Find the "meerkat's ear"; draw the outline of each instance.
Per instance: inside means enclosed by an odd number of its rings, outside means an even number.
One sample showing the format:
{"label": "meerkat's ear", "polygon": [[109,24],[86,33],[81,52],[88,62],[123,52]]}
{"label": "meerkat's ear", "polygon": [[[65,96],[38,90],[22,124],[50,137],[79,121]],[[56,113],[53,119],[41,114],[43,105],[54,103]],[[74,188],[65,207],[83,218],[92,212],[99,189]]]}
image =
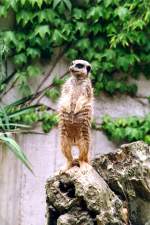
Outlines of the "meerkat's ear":
{"label": "meerkat's ear", "polygon": [[87,74],[89,74],[91,70],[91,66],[87,66]]}

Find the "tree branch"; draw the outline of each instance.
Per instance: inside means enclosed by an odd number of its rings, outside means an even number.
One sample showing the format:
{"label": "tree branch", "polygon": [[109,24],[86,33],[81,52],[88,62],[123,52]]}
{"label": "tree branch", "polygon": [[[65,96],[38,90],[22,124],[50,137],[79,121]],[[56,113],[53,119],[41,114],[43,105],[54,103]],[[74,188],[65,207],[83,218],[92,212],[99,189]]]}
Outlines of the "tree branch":
{"label": "tree branch", "polygon": [[39,89],[40,91],[40,89],[45,82],[50,76],[52,72],[56,66],[59,61],[62,57],[66,51],[66,48],[64,49],[63,50],[56,58],[56,59],[45,74],[44,78],[43,79],[39,85],[38,86],[36,90],[37,93]]}
{"label": "tree branch", "polygon": [[[28,104],[30,104],[37,98],[41,96],[40,100],[42,98],[45,93],[45,91],[53,87],[55,85],[52,83],[50,84],[39,91],[34,93],[31,98],[31,100],[29,100]],[[65,75],[67,75],[69,71],[67,71],[59,77],[61,78],[61,79],[65,77]],[[38,101],[39,103],[39,100]]]}

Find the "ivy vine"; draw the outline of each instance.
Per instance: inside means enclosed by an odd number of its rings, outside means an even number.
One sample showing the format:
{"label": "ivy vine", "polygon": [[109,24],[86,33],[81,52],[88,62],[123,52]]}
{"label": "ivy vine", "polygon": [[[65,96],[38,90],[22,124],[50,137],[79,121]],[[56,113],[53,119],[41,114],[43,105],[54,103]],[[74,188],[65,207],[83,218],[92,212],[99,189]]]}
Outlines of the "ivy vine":
{"label": "ivy vine", "polygon": [[[48,79],[59,60],[63,57],[70,61],[76,58],[83,58],[91,62],[93,68],[91,77],[94,87],[95,95],[99,95],[101,91],[111,94],[119,93],[124,94],[135,95],[138,88],[134,82],[129,82],[130,78],[138,79],[141,73],[148,79],[150,78],[150,44],[149,40],[150,32],[150,0],[145,0],[141,1],[137,0],[132,1],[130,0],[86,0],[82,1],[60,0],[4,0],[0,5],[0,17],[7,17],[11,10],[14,14],[15,22],[13,29],[9,29],[1,31],[1,36],[4,43],[5,60],[11,59],[15,67],[15,71],[8,76],[2,76],[0,80],[0,89],[1,99],[14,85],[18,86],[23,96],[27,96],[29,106],[36,98],[38,104],[40,98],[46,96],[54,101],[59,97],[60,88],[64,81],[67,71],[54,79],[51,83],[43,87],[44,82]],[[140,139],[149,142],[149,130],[144,128],[148,122],[150,117],[145,117],[143,124],[139,122],[140,118],[132,117],[134,118],[123,119],[118,126],[118,120],[113,121],[109,118],[105,118],[102,124],[102,128],[110,138],[117,141],[121,141],[125,140],[130,141]],[[49,131],[53,125],[56,125],[58,121],[54,114],[48,114],[46,109],[44,113],[33,111],[22,117],[18,117],[15,121],[20,121],[29,124],[39,121],[43,121],[43,128],[45,132]],[[29,81],[37,76],[41,76],[42,80],[34,92],[31,87]],[[39,60],[41,63],[52,61],[53,65],[44,74],[39,64]],[[131,120],[136,120],[136,128],[134,123],[129,124]],[[56,54],[59,48],[59,52],[56,56]],[[139,132],[136,131],[141,128]]]}
{"label": "ivy vine", "polygon": [[[101,128],[107,135],[109,138],[117,143],[121,143],[121,142],[125,143],[126,142],[130,142],[135,141],[142,140],[150,144],[150,114],[149,114],[144,117],[130,116],[132,117],[122,118],[113,119],[109,116],[105,116],[102,123]],[[98,130],[101,127],[97,127]]]}
{"label": "ivy vine", "polygon": [[[10,48],[9,56],[11,56],[17,71],[18,72],[14,75],[18,77],[18,83],[21,91],[26,95],[29,93],[30,87],[28,82],[30,78],[42,74],[36,63],[39,58],[45,59],[49,59],[53,57],[57,47],[66,47],[65,55],[69,60],[77,58],[83,58],[91,62],[93,67],[92,78],[95,89],[95,94],[98,95],[101,91],[105,91],[111,94],[118,92],[131,94],[135,94],[137,90],[137,86],[133,83],[130,85],[128,81],[130,76],[136,78],[142,73],[148,78],[150,77],[150,44],[149,40],[150,30],[150,4],[149,0],[139,1],[137,0],[133,1],[129,0],[125,1],[118,0],[94,1],[84,1],[79,4],[69,0],[58,1],[50,0],[11,0],[13,1],[4,0],[0,8],[0,15],[6,17],[10,8],[13,10],[15,18],[15,25],[13,30],[4,31],[5,42]],[[118,73],[122,74],[120,77]]]}

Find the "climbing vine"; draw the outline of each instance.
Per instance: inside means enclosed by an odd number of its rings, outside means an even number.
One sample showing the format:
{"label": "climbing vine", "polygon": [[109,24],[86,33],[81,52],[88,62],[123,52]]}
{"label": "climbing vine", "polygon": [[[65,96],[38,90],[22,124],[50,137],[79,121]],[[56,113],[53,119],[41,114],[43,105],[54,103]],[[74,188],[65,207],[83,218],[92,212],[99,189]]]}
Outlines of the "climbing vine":
{"label": "climbing vine", "polygon": [[[20,90],[26,95],[31,91],[28,81],[33,77],[41,74],[41,70],[37,66],[37,60],[41,58],[44,60],[53,58],[56,47],[66,48],[64,54],[70,60],[77,58],[83,58],[90,61],[93,67],[92,78],[95,89],[95,94],[98,95],[101,91],[105,91],[111,94],[118,92],[131,94],[135,94],[137,90],[137,86],[133,83],[129,84],[129,77],[138,78],[139,74],[143,73],[148,79],[150,75],[150,44],[149,39],[150,31],[149,27],[150,23],[150,4],[149,0],[140,1],[138,0],[130,1],[113,0],[99,1],[81,1],[79,4],[69,0],[58,1],[50,0],[11,0],[13,1],[4,0],[0,8],[0,15],[6,17],[10,9],[13,10],[15,18],[15,25],[13,30],[8,30],[3,32],[5,40],[10,49],[9,56],[11,56],[17,70],[16,74]],[[121,76],[117,75],[121,72]]]}
{"label": "climbing vine", "polygon": [[99,129],[103,130],[109,138],[117,143],[123,143],[135,141],[142,140],[150,144],[150,114],[148,114],[144,117],[130,116],[131,117],[123,118],[118,118],[114,119],[109,116],[106,116],[104,117],[101,125],[96,125],[96,128]]}
{"label": "climbing vine", "polygon": [[[22,94],[28,98],[27,103],[30,106],[36,98],[38,104],[38,98],[45,96],[54,101],[59,97],[60,88],[67,74],[67,70],[64,74],[57,74],[56,78],[49,84],[45,87],[43,87],[44,82],[49,78],[54,68],[62,57],[66,58],[68,62],[76,58],[83,58],[91,62],[92,66],[92,73],[91,77],[94,87],[95,95],[99,95],[101,91],[111,94],[120,93],[124,94],[135,95],[138,88],[134,82],[130,82],[130,78],[138,79],[142,72],[148,80],[150,77],[150,44],[149,40],[150,32],[150,0],[145,0],[141,1],[137,0],[122,0],[86,0],[82,1],[60,0],[4,0],[0,6],[0,16],[6,18],[12,10],[14,17],[14,28],[1,31],[1,39],[4,41],[5,59],[11,59],[15,67],[15,71],[11,74],[6,76],[1,76],[0,83],[0,91],[1,99],[12,87],[17,86]],[[149,130],[144,130],[138,131],[140,126],[146,126],[147,121],[149,121],[149,117],[145,117],[143,124],[140,123],[141,119],[134,117],[132,118],[122,119],[119,126],[118,122],[119,119],[114,121],[109,118],[105,118],[102,124],[102,128],[110,138],[117,141],[121,141],[125,140],[130,141],[140,139],[148,141]],[[16,122],[22,121],[23,123],[32,124],[38,121],[42,122],[44,131],[48,132],[52,126],[57,124],[57,118],[55,114],[48,114],[46,106],[42,112],[40,107],[38,113],[35,109],[26,115],[21,117],[15,118]],[[37,85],[37,89],[33,91],[29,81],[37,77],[41,76],[41,83]],[[42,71],[43,63],[52,61],[53,65],[46,72]],[[137,121],[135,128],[134,122],[130,124],[131,120]],[[129,134],[132,130],[132,135]]]}

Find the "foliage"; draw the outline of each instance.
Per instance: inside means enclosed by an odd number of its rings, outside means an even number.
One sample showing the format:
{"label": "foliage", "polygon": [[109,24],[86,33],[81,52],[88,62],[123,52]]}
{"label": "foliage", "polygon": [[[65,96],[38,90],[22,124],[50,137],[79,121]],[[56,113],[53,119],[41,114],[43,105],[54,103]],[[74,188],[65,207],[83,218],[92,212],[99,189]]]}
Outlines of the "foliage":
{"label": "foliage", "polygon": [[32,169],[29,161],[21,148],[12,137],[13,134],[16,133],[20,132],[21,129],[29,129],[30,127],[21,123],[16,123],[15,120],[16,117],[23,115],[29,111],[31,107],[27,107],[23,109],[15,110],[14,109],[16,102],[14,103],[5,107],[0,106],[0,141],[8,146],[11,151],[15,154],[15,156],[21,160],[32,173]]}
{"label": "foliage", "polygon": [[9,147],[7,148],[10,149],[15,155],[18,159],[20,159],[23,164],[33,173],[32,167],[29,161],[23,151],[20,147],[16,142],[14,139],[7,135],[1,135],[0,133],[0,141]]}
{"label": "foliage", "polygon": [[[65,53],[69,60],[77,58],[83,58],[90,61],[93,67],[92,76],[93,83],[95,87],[95,94],[98,95],[101,91],[105,91],[111,94],[118,92],[132,94],[136,94],[137,88],[135,84],[129,84],[128,81],[130,76],[137,78],[142,71],[148,79],[150,75],[150,44],[149,40],[150,30],[150,4],[149,0],[140,1],[138,0],[132,1],[110,0],[102,1],[94,0],[84,1],[80,3],[69,0],[22,0],[10,1],[6,0],[1,3],[0,15],[6,18],[10,8],[14,11],[16,20],[14,30],[8,30],[3,32],[6,45],[10,48],[10,54],[17,69],[18,81],[24,94],[28,93],[29,89],[28,81],[32,76],[41,74],[37,72],[29,73],[27,67],[31,67],[34,72],[37,67],[35,63],[39,58],[45,59],[49,59],[53,57],[55,52],[56,47],[70,46]],[[54,88],[53,93],[47,94],[50,96],[58,96]],[[117,74],[122,72],[122,77]]]}
{"label": "foliage", "polygon": [[[38,64],[50,60],[54,61],[55,52],[58,48],[64,50],[65,57],[70,61],[76,58],[83,58],[91,62],[92,66],[92,74],[91,76],[95,91],[95,95],[99,95],[102,90],[110,94],[121,93],[135,95],[137,91],[136,84],[129,82],[131,76],[137,79],[142,72],[148,80],[150,77],[150,44],[149,40],[150,32],[150,0],[145,0],[141,1],[137,0],[132,1],[110,0],[101,1],[99,0],[86,0],[82,1],[64,0],[5,0],[0,3],[0,17],[7,17],[10,11],[14,11],[15,23],[13,29],[8,29],[1,32],[0,37],[0,93],[2,97],[9,89],[8,86],[12,87],[16,84],[25,98],[17,101],[10,106],[3,106],[0,110],[1,115],[0,122],[1,140],[10,146],[11,145],[14,152],[25,163],[26,158],[14,141],[9,140],[7,134],[22,130],[23,129],[28,129],[28,126],[33,127],[35,123],[41,122],[44,132],[49,132],[50,129],[58,123],[58,116],[54,113],[48,113],[48,108],[37,104],[32,105],[32,100],[41,95],[45,95],[55,102],[59,96],[60,88],[64,80],[56,77],[49,86],[40,90],[42,82],[37,88],[36,92],[33,94],[29,80],[35,80],[37,76],[41,75],[42,71]],[[150,143],[149,124],[149,115],[144,118],[132,117],[113,120],[109,117],[104,118],[102,126],[93,123],[94,128],[103,130],[113,141],[132,141],[140,139]],[[4,66],[8,58],[14,63],[15,71],[11,74],[7,76]],[[46,77],[51,76],[49,72]]]}
{"label": "foliage", "polygon": [[16,133],[26,132],[30,130],[32,130],[31,129],[35,123],[41,121],[43,125],[42,125],[44,132],[49,132],[53,126],[57,124],[58,120],[57,116],[53,113],[45,113],[45,106],[41,105],[24,106],[31,99],[28,97],[21,99],[14,102],[8,105],[0,107],[0,141],[9,147],[9,148],[15,155],[18,158],[22,161],[31,172],[33,172],[32,169],[31,165],[29,161],[21,148],[16,142],[12,136]]}
{"label": "foliage", "polygon": [[53,86],[50,90],[49,88],[45,93],[45,97],[46,96],[52,100],[53,102],[57,102],[56,101],[60,95],[60,90],[62,85],[63,85],[66,78],[67,77],[65,77],[61,79],[60,78],[56,76],[53,80],[52,82]]}
{"label": "foliage", "polygon": [[[135,141],[142,140],[150,144],[150,114],[149,114],[144,117],[130,116],[132,117],[122,118],[113,119],[109,116],[105,116],[102,123],[101,128],[106,134],[110,139],[116,142],[130,142]],[[97,128],[100,129],[100,127]]]}

